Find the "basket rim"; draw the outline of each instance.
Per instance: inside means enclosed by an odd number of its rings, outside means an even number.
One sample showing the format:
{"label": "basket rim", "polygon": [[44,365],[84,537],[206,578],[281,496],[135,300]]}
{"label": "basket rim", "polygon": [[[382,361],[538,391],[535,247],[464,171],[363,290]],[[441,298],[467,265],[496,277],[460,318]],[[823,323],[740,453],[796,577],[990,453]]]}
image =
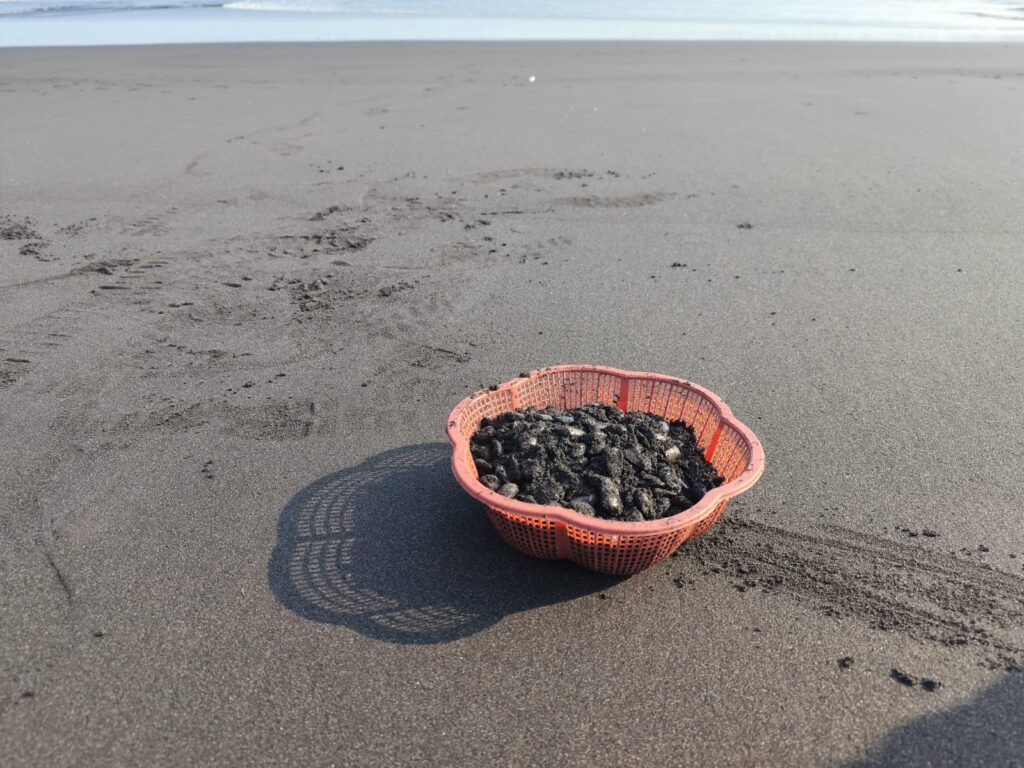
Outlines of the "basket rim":
{"label": "basket rim", "polygon": [[[570,364],[540,368],[505,382],[494,389],[481,389],[459,402],[450,413],[445,431],[452,446],[452,469],[457,481],[464,490],[483,504],[495,510],[541,521],[556,521],[592,532],[614,535],[664,534],[695,524],[712,514],[719,505],[752,487],[762,475],[765,467],[765,455],[762,445],[750,428],[735,417],[727,404],[716,393],[685,379],[658,373],[629,371],[601,365]],[[653,521],[631,522],[588,517],[566,507],[527,503],[504,497],[480,483],[466,458],[469,454],[469,439],[458,430],[459,417],[466,407],[480,400],[498,396],[505,391],[514,391],[525,382],[553,374],[573,372],[603,373],[633,380],[655,381],[680,385],[703,396],[717,411],[722,421],[734,429],[750,448],[750,458],[744,470],[735,478],[711,490],[695,505],[674,515]]]}

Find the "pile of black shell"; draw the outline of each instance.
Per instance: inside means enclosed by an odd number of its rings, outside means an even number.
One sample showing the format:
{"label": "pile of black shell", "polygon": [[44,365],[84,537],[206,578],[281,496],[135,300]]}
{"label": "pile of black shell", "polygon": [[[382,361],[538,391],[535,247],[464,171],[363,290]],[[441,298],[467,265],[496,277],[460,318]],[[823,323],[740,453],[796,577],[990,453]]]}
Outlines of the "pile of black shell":
{"label": "pile of black shell", "polygon": [[613,406],[596,404],[563,411],[530,408],[511,411],[483,420],[470,445],[481,483],[504,496],[525,502],[571,508],[584,515],[622,521],[656,520],[686,510],[701,499],[710,489],[724,482],[699,449],[692,428],[681,422],[669,422],[648,414],[622,411]]}

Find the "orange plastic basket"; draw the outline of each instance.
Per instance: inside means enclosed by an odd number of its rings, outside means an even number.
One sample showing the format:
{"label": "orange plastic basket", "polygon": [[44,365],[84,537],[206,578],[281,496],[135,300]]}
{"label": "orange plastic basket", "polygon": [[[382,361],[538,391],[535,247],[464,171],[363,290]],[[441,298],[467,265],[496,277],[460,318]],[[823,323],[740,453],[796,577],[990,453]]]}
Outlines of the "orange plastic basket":
{"label": "orange plastic basket", "polygon": [[[568,559],[597,572],[625,575],[640,572],[667,557],[687,539],[705,533],[725,509],[728,500],[752,487],[764,472],[765,460],[763,449],[751,430],[735,418],[727,405],[711,391],[685,380],[655,373],[624,371],[608,367],[585,365],[563,365],[541,369],[512,380],[492,390],[481,390],[460,402],[450,414],[446,431],[453,448],[452,468],[458,483],[472,496],[483,503],[495,528],[512,546],[529,555],[547,559]],[[627,522],[590,518],[567,508],[531,504],[502,497],[479,482],[469,443],[483,418],[524,407],[570,409],[593,403],[613,404],[623,410],[650,413],[671,421],[681,420],[692,427],[705,456],[726,482],[708,492],[696,505],[675,515],[653,521]]]}

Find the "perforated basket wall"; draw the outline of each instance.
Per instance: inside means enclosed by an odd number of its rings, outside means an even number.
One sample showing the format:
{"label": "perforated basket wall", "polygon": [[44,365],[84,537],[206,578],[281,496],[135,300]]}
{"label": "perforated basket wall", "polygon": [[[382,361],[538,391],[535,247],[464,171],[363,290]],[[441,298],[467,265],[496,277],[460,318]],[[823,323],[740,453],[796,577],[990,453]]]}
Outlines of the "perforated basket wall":
{"label": "perforated basket wall", "polygon": [[[494,390],[482,390],[464,400],[451,412],[446,430],[453,447],[452,469],[461,486],[486,506],[490,519],[503,538],[520,551],[539,558],[565,558],[596,571],[612,574],[633,574],[663,560],[690,537],[703,534],[721,514],[729,499],[753,486],[764,470],[764,452],[751,430],[733,417],[729,407],[712,392],[685,380],[654,373],[622,371],[609,367],[577,365],[545,368],[507,382]],[[470,439],[483,419],[513,409],[532,406],[569,409],[596,402],[615,405],[624,410],[651,413],[670,421],[681,420],[692,426],[705,456],[727,481],[704,496],[695,506],[674,516],[655,521],[625,522],[589,518],[566,508],[523,503],[500,496],[481,484],[470,451]]]}

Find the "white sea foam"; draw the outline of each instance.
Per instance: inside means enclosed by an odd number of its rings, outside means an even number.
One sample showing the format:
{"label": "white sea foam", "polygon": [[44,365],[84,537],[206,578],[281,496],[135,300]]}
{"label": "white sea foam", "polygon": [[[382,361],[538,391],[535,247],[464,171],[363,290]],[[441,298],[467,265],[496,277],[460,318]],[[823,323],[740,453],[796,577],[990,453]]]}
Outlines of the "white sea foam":
{"label": "white sea foam", "polygon": [[970,28],[986,24],[978,20],[990,16],[1000,20],[1024,22],[1023,0],[830,0],[824,3],[808,0],[701,0],[686,2],[679,0],[481,0],[256,0],[235,0],[224,4],[226,8],[251,11],[337,13],[358,17],[395,16],[442,18],[510,18],[681,22],[699,24],[772,24],[845,26],[855,30],[859,27],[903,27],[933,29]]}
{"label": "white sea foam", "polygon": [[0,0],[0,14],[17,14],[39,16],[61,16],[87,14],[91,15],[118,12],[151,10],[183,9],[221,5],[215,0],[156,0]]}
{"label": "white sea foam", "polygon": [[648,39],[653,40],[1024,40],[1024,0],[723,0],[421,0],[114,0],[0,0],[0,46],[241,41],[364,40]]}

